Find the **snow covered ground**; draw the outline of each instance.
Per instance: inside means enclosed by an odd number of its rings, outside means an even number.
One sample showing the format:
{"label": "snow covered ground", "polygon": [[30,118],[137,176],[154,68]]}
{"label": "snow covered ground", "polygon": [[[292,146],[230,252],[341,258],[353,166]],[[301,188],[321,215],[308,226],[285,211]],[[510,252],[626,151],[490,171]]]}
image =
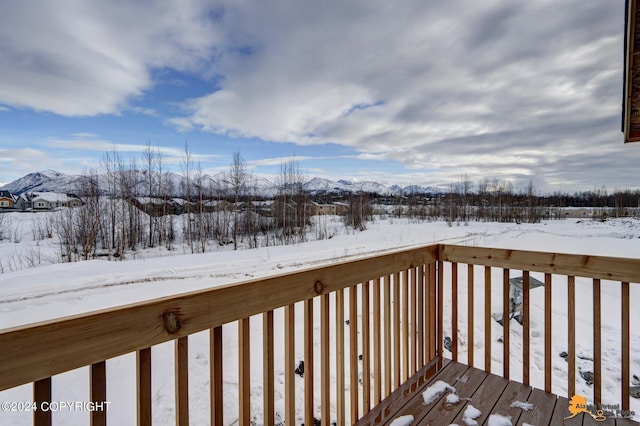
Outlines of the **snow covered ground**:
{"label": "snow covered ground", "polygon": [[[19,238],[0,241],[0,263],[14,262],[16,271],[0,274],[0,329],[188,291],[321,265],[391,249],[439,242],[480,246],[640,258],[640,219],[609,220],[605,222],[568,220],[528,224],[472,223],[449,226],[443,222],[420,222],[386,218],[369,224],[367,231],[354,233],[341,227],[336,220],[333,238],[291,246],[279,246],[233,252],[226,247],[212,253],[183,255],[181,250],[168,251],[159,248],[128,255],[131,260],[119,262],[96,260],[74,263],[57,263],[57,248],[54,240],[34,238],[32,215],[12,214],[11,219],[21,231]],[[620,403],[620,301],[619,283],[602,283],[603,303],[603,403]],[[135,407],[132,403],[135,393],[135,361],[132,354],[108,361],[108,398],[111,402],[108,420],[113,424],[135,424]],[[190,338],[190,403],[192,424],[208,424],[208,334],[200,333]],[[173,424],[173,347],[170,343],[153,347],[153,424]],[[557,355],[567,349],[566,314],[566,279],[554,276],[553,353],[554,392],[566,395],[566,362]],[[235,324],[225,326],[225,394],[230,398],[225,407],[225,425],[237,420],[235,396],[237,392],[237,334]],[[531,291],[532,380],[535,387],[543,387],[543,326],[542,321],[543,289]],[[591,356],[591,279],[577,279],[577,353],[584,358]],[[88,392],[87,368],[54,377],[53,400],[87,401]],[[459,325],[460,357],[464,362],[467,352],[465,267],[460,269]],[[261,424],[261,353],[256,351],[252,355],[256,368],[252,368],[253,412],[257,422]],[[511,377],[516,380],[521,371],[521,326],[511,322]],[[634,326],[640,323],[640,310],[632,309],[632,374],[640,375],[640,331]],[[475,363],[482,366],[483,306],[481,290],[476,290],[476,336]],[[494,322],[492,333],[492,369],[501,372],[502,346],[496,341],[503,329]],[[31,399],[31,386],[23,386],[0,393],[0,401],[22,401]],[[64,417],[63,424],[85,424],[89,418],[87,412],[54,413],[54,423]],[[31,424],[30,413],[0,413],[0,424]],[[493,311],[501,312],[501,273],[493,273],[492,301]],[[591,398],[594,390],[578,376],[577,392]],[[281,382],[276,378],[276,410],[283,414]],[[252,339],[261,340],[261,319],[252,319]],[[640,286],[632,286],[631,298],[632,307],[640,300]],[[302,334],[298,334],[296,356],[302,359]],[[580,368],[589,369],[589,359],[578,359]],[[640,401],[633,399],[631,409],[640,413]],[[302,414],[302,391],[298,391],[298,413]],[[282,348],[283,336],[276,333],[276,348]],[[276,363],[276,375],[282,374],[282,367]],[[450,324],[446,323],[445,334],[450,335]],[[275,322],[282,321],[280,313],[276,312]],[[296,312],[302,322],[302,308]],[[542,274],[532,274],[535,278],[543,279]],[[478,270],[476,280],[483,276]]]}

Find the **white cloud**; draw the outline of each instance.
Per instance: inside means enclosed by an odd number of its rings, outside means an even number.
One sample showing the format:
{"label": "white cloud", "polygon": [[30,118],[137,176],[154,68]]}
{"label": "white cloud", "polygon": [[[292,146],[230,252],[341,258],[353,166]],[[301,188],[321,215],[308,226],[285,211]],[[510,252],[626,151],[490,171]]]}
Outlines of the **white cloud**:
{"label": "white cloud", "polygon": [[132,97],[139,96],[153,85],[150,75],[151,68],[168,67],[179,70],[191,70],[201,68],[209,60],[210,48],[216,39],[214,23],[203,19],[208,10],[202,0],[154,0],[142,2],[132,2],[121,0],[106,2],[87,2],[72,0],[49,1],[35,0],[30,2],[14,1],[4,2],[0,21],[0,102],[10,106],[24,107],[70,116],[90,116],[100,114],[118,113]]}

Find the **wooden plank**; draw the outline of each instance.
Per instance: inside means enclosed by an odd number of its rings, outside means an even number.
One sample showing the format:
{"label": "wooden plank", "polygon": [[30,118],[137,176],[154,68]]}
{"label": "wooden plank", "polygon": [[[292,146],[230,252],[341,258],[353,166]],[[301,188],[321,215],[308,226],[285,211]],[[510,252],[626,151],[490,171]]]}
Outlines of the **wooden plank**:
{"label": "wooden plank", "polygon": [[[106,361],[92,364],[90,370],[90,400],[94,403],[101,403],[107,401],[106,388]],[[92,426],[106,426],[107,418],[107,409],[103,410],[94,410],[90,412],[90,421]]]}
{"label": "wooden plank", "polygon": [[313,299],[308,299],[304,301],[304,318],[303,322],[304,334],[304,340],[303,344],[304,348],[304,412],[305,424],[313,424],[314,420],[314,338],[314,328]]}
{"label": "wooden plank", "polygon": [[534,425],[545,425],[550,424],[550,420],[552,416],[556,402],[557,397],[554,395],[538,389],[533,389],[527,402],[531,403],[534,406],[532,410],[523,412],[519,419],[519,423],[528,423]]}
{"label": "wooden plank", "polygon": [[148,348],[137,351],[136,356],[136,373],[137,415],[137,426],[150,426],[152,422],[152,394],[151,379],[152,375],[151,352],[151,348]]}
{"label": "wooden plank", "polygon": [[[336,291],[336,354],[336,400],[337,420],[338,424],[345,424],[345,370],[344,333],[345,324],[344,321],[344,293],[343,289]],[[292,419],[291,423],[285,421],[285,424],[294,424]]]}
{"label": "wooden plank", "polygon": [[621,338],[622,378],[621,382],[622,404],[622,410],[629,411],[630,397],[630,313],[630,301],[629,282],[622,282],[621,295]]}
{"label": "wooden plank", "polygon": [[509,379],[510,375],[510,322],[511,314],[510,291],[510,280],[509,282],[510,272],[506,267],[503,271],[503,312],[502,316],[503,320],[503,377]]}
{"label": "wooden plank", "polygon": [[321,306],[320,304],[321,350],[321,402],[320,413],[325,425],[329,423],[326,419],[330,419],[331,409],[330,388],[331,382],[330,377],[330,356],[331,352],[330,339],[330,323],[329,319],[330,315],[330,298],[329,294],[325,294],[320,297]]}
{"label": "wooden plank", "polygon": [[484,287],[485,291],[484,296],[484,330],[485,334],[484,339],[485,354],[484,352],[485,366],[484,368],[487,373],[491,373],[492,349],[492,332],[491,334],[492,327],[491,306],[491,286],[492,282],[491,273],[491,267],[485,265],[484,272]]}
{"label": "wooden plank", "polygon": [[522,413],[522,408],[513,407],[511,405],[516,401],[527,401],[532,391],[532,388],[516,382],[510,381],[502,393],[491,411],[491,414],[498,414],[511,417],[512,421],[512,424],[521,424],[517,421]]}
{"label": "wooden plank", "polygon": [[274,362],[274,316],[272,310],[263,313],[263,416],[264,426],[274,426],[275,422],[275,406],[274,393],[275,389]]}
{"label": "wooden plank", "polygon": [[373,286],[373,366],[374,385],[373,398],[374,405],[379,403],[382,399],[382,364],[381,359],[382,355],[381,348],[381,336],[382,332],[381,325],[381,319],[380,278],[375,278]]}
{"label": "wooden plank", "polygon": [[452,358],[454,361],[458,361],[458,264],[454,262],[455,263],[451,263],[451,269],[452,273],[451,282],[451,289],[452,299],[451,303],[452,315],[451,321],[452,345]]}
{"label": "wooden plank", "polygon": [[440,245],[438,260],[489,266],[495,267],[534,271],[546,273],[587,277],[618,281],[624,281],[640,283],[640,259],[568,254],[532,251],[448,245]]}
{"label": "wooden plank", "polygon": [[467,285],[468,291],[467,300],[468,300],[467,304],[468,314],[467,312],[468,322],[467,330],[468,350],[468,357],[467,364],[472,367],[474,366],[474,293],[474,264],[469,264],[467,270],[468,280]]}
{"label": "wooden plank", "polygon": [[[396,396],[395,400],[385,411],[381,417],[381,421],[377,424],[388,424],[398,417],[405,415],[414,415],[414,425],[419,423],[420,419],[437,410],[444,398],[444,394],[431,404],[425,405],[422,395],[426,388],[436,382],[441,380],[452,385],[460,392],[459,385],[467,385],[464,383],[455,381],[455,379],[465,377],[472,387],[477,387],[483,378],[474,373],[470,379],[466,372],[472,370],[460,363],[450,362],[445,365],[446,360],[443,360],[443,368],[430,380],[424,383],[420,386],[416,386],[415,391],[408,390],[406,395]],[[432,422],[432,424],[443,424],[436,422]],[[438,366],[436,361],[433,366]],[[437,414],[434,418],[438,418]]]}
{"label": "wooden plank", "polygon": [[211,385],[210,394],[210,398],[211,424],[215,425],[223,423],[223,369],[223,333],[222,326],[218,326],[210,329],[210,381]]}
{"label": "wooden plank", "polygon": [[575,310],[575,276],[568,276],[568,393],[567,397],[570,398],[576,393],[575,387],[576,379],[576,353],[575,349],[576,345],[575,326],[576,313]]}
{"label": "wooden plank", "polygon": [[361,343],[362,353],[362,360],[363,412],[364,415],[370,410],[371,404],[371,379],[370,348],[371,344],[370,327],[370,287],[369,282],[364,282],[361,287],[362,313],[362,339]]}
{"label": "wooden plank", "polygon": [[[447,425],[451,424],[456,416],[461,412],[462,407],[467,404],[461,403],[454,405],[447,404],[444,396],[436,402],[426,405],[419,398],[417,402],[422,406],[415,413],[414,417],[416,425]],[[467,398],[471,398],[474,393],[487,377],[487,372],[473,368],[468,368],[464,373],[460,373],[448,379],[440,379],[455,387],[458,396],[462,399]]]}
{"label": "wooden plank", "polygon": [[175,399],[176,421],[176,425],[181,426],[189,426],[189,399],[188,394],[189,390],[188,379],[188,336],[177,338],[174,343],[175,359]]}
{"label": "wooden plank", "polygon": [[562,397],[558,397],[556,403],[554,407],[553,413],[550,424],[557,425],[578,426],[582,425],[584,418],[584,414],[578,414],[577,416],[570,418],[571,413],[568,409],[569,403],[569,399]]}
{"label": "wooden plank", "polygon": [[[408,250],[401,250],[386,254],[264,278],[137,303],[0,331],[0,345],[3,349],[3,362],[0,366],[0,390],[11,388],[148,347],[287,305],[371,279],[417,264],[433,261],[438,246],[427,246]],[[45,347],[47,351],[31,349]]]}
{"label": "wooden plank", "polygon": [[33,422],[34,426],[52,426],[52,410],[43,410],[39,409],[45,403],[50,404],[52,395],[52,381],[50,377],[38,381],[33,383],[33,400],[37,405],[38,409],[33,412]]}
{"label": "wooden plank", "polygon": [[[403,407],[410,399],[419,398],[422,391],[429,381],[442,371],[437,369],[437,360],[432,360],[423,366],[399,388],[397,389],[380,403],[375,405],[372,409],[355,423],[354,426],[375,425],[379,425],[388,420],[395,418],[397,411]],[[451,362],[446,359],[443,361],[444,369]]]}
{"label": "wooden plank", "polygon": [[285,367],[285,424],[294,424],[296,417],[295,413],[296,409],[295,404],[295,354],[295,305],[291,304],[284,308],[284,313]]}
{"label": "wooden plank", "polygon": [[[351,423],[354,423],[359,417],[359,394],[358,371],[358,305],[357,286],[352,286],[349,290],[349,341],[350,343],[349,348],[350,360],[349,364],[350,380],[350,405]],[[312,424],[314,419],[311,419],[307,424]]]}
{"label": "wooden plank", "polygon": [[615,426],[617,423],[616,419],[612,418],[606,418],[606,420],[595,420],[592,416],[588,415],[585,413],[582,425],[585,426]]}
{"label": "wooden plank", "polygon": [[[462,418],[465,410],[468,405],[472,405],[482,413],[476,420],[479,424],[483,424],[493,412],[493,408],[510,381],[500,376],[494,375],[489,375],[482,383],[473,394],[469,401],[459,404],[459,411],[457,415],[450,423],[459,424],[464,424]],[[444,421],[450,421],[445,418]]]}
{"label": "wooden plank", "polygon": [[384,279],[383,289],[384,293],[383,319],[384,327],[384,390],[383,397],[388,396],[391,392],[392,387],[391,383],[392,369],[391,350],[392,346],[391,335],[391,303],[390,299],[391,291],[391,276],[385,276]]}
{"label": "wooden plank", "polygon": [[601,348],[601,285],[601,281],[598,279],[593,279],[593,351],[594,361],[593,359],[594,375],[594,381],[593,385],[594,393],[594,404],[602,404],[602,387]]}
{"label": "wooden plank", "polygon": [[552,313],[552,279],[551,274],[547,273],[545,275],[545,296],[544,313],[545,317],[544,324],[545,333],[544,338],[544,343],[545,347],[544,352],[544,365],[545,387],[546,392],[552,392]]}
{"label": "wooden plank", "polygon": [[528,385],[530,384],[530,282],[529,278],[530,276],[529,271],[523,271],[523,308],[522,306],[523,321],[523,384]]}

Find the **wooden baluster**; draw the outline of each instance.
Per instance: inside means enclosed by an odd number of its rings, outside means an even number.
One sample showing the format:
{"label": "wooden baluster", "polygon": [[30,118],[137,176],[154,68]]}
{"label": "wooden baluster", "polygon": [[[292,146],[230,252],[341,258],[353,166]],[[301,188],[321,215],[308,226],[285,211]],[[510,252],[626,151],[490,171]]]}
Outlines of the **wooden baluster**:
{"label": "wooden baluster", "polygon": [[423,342],[425,341],[425,331],[424,320],[425,316],[424,279],[423,265],[417,267],[417,329],[416,333],[417,345],[417,368],[419,369],[423,367],[425,363],[425,346]]}
{"label": "wooden baluster", "polygon": [[510,273],[509,269],[505,268],[503,270],[503,377],[509,379],[510,375],[510,322],[511,314],[510,291]]}
{"label": "wooden baluster", "polygon": [[[102,361],[91,365],[90,375],[91,377],[90,391],[91,395],[91,402],[98,403],[104,402],[107,400],[106,389],[106,362]],[[107,410],[106,408],[103,410],[94,410],[90,412],[91,424],[93,426],[106,426]]]}
{"label": "wooden baluster", "polygon": [[42,410],[43,406],[46,407],[51,403],[52,391],[52,384],[51,377],[49,377],[44,379],[34,382],[33,387],[33,400],[37,408],[33,413],[33,422],[34,426],[52,426],[52,410]]}
{"label": "wooden baluster", "polygon": [[210,329],[210,384],[211,382],[210,398],[211,424],[216,425],[223,424],[223,375],[222,371],[223,363],[223,335],[222,326],[218,326]]}
{"label": "wooden baluster", "polygon": [[151,359],[151,347],[136,351],[136,374],[137,378],[136,382],[137,392],[137,422],[138,426],[150,426],[152,422],[152,403],[151,372],[152,368]]}
{"label": "wooden baluster", "polygon": [[274,374],[274,317],[272,309],[263,313],[263,406],[264,426],[272,426],[275,424],[274,385],[275,383]]}
{"label": "wooden baluster", "polygon": [[552,277],[550,273],[545,273],[545,303],[544,307],[545,317],[545,343],[544,341],[545,349],[545,391],[550,393],[552,390],[552,315]]}
{"label": "wooden baluster", "polygon": [[350,359],[350,403],[351,423],[355,423],[359,417],[359,392],[358,369],[358,321],[357,317],[358,311],[358,305],[357,286],[352,286],[349,290],[349,311]]}
{"label": "wooden baluster", "polygon": [[406,382],[409,376],[409,297],[409,289],[407,271],[403,270],[400,274],[401,290],[402,295],[401,298],[401,315],[402,319],[401,323],[402,327],[401,337],[402,345],[402,366],[401,383]]}
{"label": "wooden baluster", "polygon": [[401,382],[401,341],[400,328],[401,306],[400,291],[401,287],[400,282],[400,273],[396,272],[393,276],[394,277],[393,284],[393,335],[394,343],[393,347],[394,351],[394,366],[393,377],[394,379],[393,390],[400,386]]}
{"label": "wooden baluster", "polygon": [[485,352],[484,356],[485,360],[485,370],[487,373],[491,373],[491,366],[492,354],[491,350],[492,344],[492,331],[491,304],[491,266],[485,266],[484,282],[485,286],[484,301],[484,323],[485,333],[484,340]]}
{"label": "wooden baluster", "polygon": [[452,309],[451,329],[452,337],[451,335],[452,343],[452,357],[453,361],[458,361],[458,264],[452,261],[451,266],[451,285],[452,303],[451,301]]}
{"label": "wooden baluster", "polygon": [[381,359],[382,355],[381,350],[381,336],[382,332],[381,327],[381,309],[380,290],[381,278],[374,279],[373,290],[373,358],[374,394],[373,400],[374,404],[378,404],[382,399],[382,376]]}
{"label": "wooden baluster", "polygon": [[529,278],[530,276],[529,271],[523,271],[523,306],[522,310],[523,320],[523,384],[528,385],[530,384],[530,308],[529,310],[530,302],[530,283]]}
{"label": "wooden baluster", "polygon": [[474,264],[468,264],[468,274],[467,283],[468,297],[467,295],[468,303],[467,307],[468,311],[468,334],[467,338],[468,342],[468,365],[472,367],[474,366]]}
{"label": "wooden baluster", "polygon": [[321,414],[322,424],[326,426],[330,424],[331,405],[330,398],[330,355],[331,351],[330,342],[330,324],[329,320],[330,310],[330,296],[328,293],[320,296],[321,348]]}
{"label": "wooden baluster", "polygon": [[344,317],[344,291],[341,289],[336,291],[336,384],[337,406],[337,421],[338,425],[345,425],[345,370],[344,365],[345,361],[344,342],[344,330],[345,326]]}
{"label": "wooden baluster", "polygon": [[384,279],[383,292],[384,290],[384,310],[383,314],[384,330],[384,378],[385,376],[384,385],[384,397],[388,396],[391,392],[392,363],[391,356],[391,350],[392,346],[391,337],[391,303],[390,299],[391,291],[391,277],[387,275]]}
{"label": "wooden baluster", "polygon": [[437,264],[437,323],[436,344],[436,348],[439,359],[438,368],[442,366],[444,344],[443,340],[444,336],[443,332],[444,326],[444,261],[438,261]]}
{"label": "wooden baluster", "polygon": [[363,391],[363,415],[370,411],[371,405],[371,397],[370,344],[371,344],[370,339],[370,286],[368,281],[363,283],[361,287],[362,299],[362,340],[361,344],[362,350],[362,369]]}
{"label": "wooden baluster", "polygon": [[308,299],[304,301],[304,359],[305,363],[304,367],[304,402],[305,424],[314,424],[314,349],[313,340],[314,328],[313,299]]}
{"label": "wooden baluster", "polygon": [[598,404],[602,403],[601,359],[601,283],[600,279],[593,279],[593,339],[594,351],[593,355],[594,359],[594,403]]}
{"label": "wooden baluster", "polygon": [[296,419],[295,394],[295,379],[294,372],[296,367],[295,364],[295,304],[285,306],[284,316],[285,340],[285,424],[295,424]]}
{"label": "wooden baluster", "polygon": [[251,394],[250,379],[250,322],[249,318],[244,318],[238,321],[238,339],[239,361],[239,426],[249,426],[251,421],[251,413],[250,398]]}
{"label": "wooden baluster", "polygon": [[189,401],[188,394],[189,390],[188,381],[188,336],[177,338],[174,343],[175,357],[175,396],[176,418],[176,424],[180,426],[189,426]]}
{"label": "wooden baluster", "polygon": [[575,276],[568,276],[568,393],[567,398],[571,398],[575,394],[576,372],[576,356],[575,349],[576,345],[575,330]]}
{"label": "wooden baluster", "polygon": [[622,378],[621,382],[622,388],[622,410],[629,410],[630,398],[630,315],[630,301],[629,282],[621,282],[621,315],[622,365]]}

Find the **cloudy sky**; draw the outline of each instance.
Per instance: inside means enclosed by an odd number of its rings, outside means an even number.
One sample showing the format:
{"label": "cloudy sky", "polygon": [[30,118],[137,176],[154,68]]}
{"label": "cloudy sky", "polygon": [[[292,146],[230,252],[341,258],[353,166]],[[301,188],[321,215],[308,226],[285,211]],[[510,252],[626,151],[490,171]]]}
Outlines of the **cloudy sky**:
{"label": "cloudy sky", "polygon": [[162,151],[166,163],[179,172],[185,144],[207,173],[228,169],[236,150],[254,173],[274,176],[280,164],[293,156],[309,176],[376,181],[387,184],[449,185],[465,174],[475,182],[486,177],[510,181],[519,188],[532,180],[540,191],[639,188],[640,144],[624,144],[620,130],[624,15],[624,0],[482,0],[358,0],[293,1],[207,0],[118,0],[98,2],[83,0],[3,0],[0,18],[0,183],[7,183],[30,172],[51,168],[69,174],[97,168],[106,151],[115,149],[125,157],[138,156],[148,143]]}

